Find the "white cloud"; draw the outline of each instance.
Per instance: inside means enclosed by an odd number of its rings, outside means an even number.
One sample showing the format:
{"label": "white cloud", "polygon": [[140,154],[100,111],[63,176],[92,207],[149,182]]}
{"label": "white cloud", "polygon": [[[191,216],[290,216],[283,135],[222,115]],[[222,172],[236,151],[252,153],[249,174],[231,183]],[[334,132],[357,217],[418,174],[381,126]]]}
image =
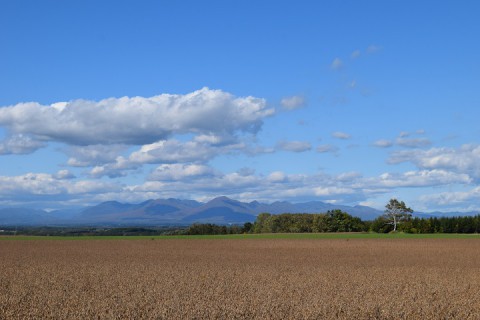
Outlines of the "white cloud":
{"label": "white cloud", "polygon": [[339,203],[348,203],[360,201],[366,201],[369,197],[381,194],[389,193],[400,188],[440,186],[458,183],[467,184],[471,181],[468,175],[451,173],[443,170],[430,170],[414,171],[396,174],[386,173],[376,177],[364,177],[360,174],[355,172],[348,172],[337,175],[317,174],[310,175],[296,174],[289,174],[279,171],[272,172],[267,175],[255,175],[253,171],[228,173],[215,172],[207,166],[186,166],[177,164],[161,166],[158,172],[159,181],[148,181],[140,185],[128,187],[131,192],[138,193],[138,197],[145,198],[145,194],[153,194],[157,197],[164,197],[213,198],[219,194],[223,194],[239,200],[284,200],[305,201],[314,199],[319,200],[335,200]]}
{"label": "white cloud", "polygon": [[[373,146],[381,148],[387,148],[395,145],[408,148],[421,148],[430,146],[432,143],[428,138],[422,137],[411,137],[411,133],[406,131],[402,131],[399,135],[394,141],[386,139],[381,139],[374,142]],[[414,132],[415,135],[424,135],[425,131],[421,129]]]}
{"label": "white cloud", "polygon": [[76,176],[71,172],[69,170],[63,169],[64,170],[60,170],[54,175],[53,176],[54,178],[59,180],[72,179],[76,178]]}
{"label": "white cloud", "polygon": [[332,132],[332,137],[339,139],[346,140],[351,138],[351,135],[347,133],[343,132],[336,131],[338,132]]}
{"label": "white cloud", "polygon": [[118,156],[114,161],[102,165],[98,165],[89,172],[92,177],[99,178],[106,176],[113,178],[121,177],[127,175],[128,171],[140,169],[144,164],[205,163],[217,156],[224,154],[235,154],[241,152],[249,154],[267,153],[271,151],[263,148],[253,149],[244,143],[233,140],[219,140],[214,137],[203,135],[199,137],[194,137],[192,141],[165,140],[150,144],[144,145],[138,150],[133,152],[128,157]]}
{"label": "white cloud", "polygon": [[123,145],[90,145],[88,146],[70,146],[64,150],[66,154],[70,156],[67,162],[69,166],[77,167],[81,167],[98,166],[103,164],[108,163],[114,162],[121,152],[123,152],[127,147]]}
{"label": "white cloud", "polygon": [[279,171],[274,171],[276,172],[269,173],[271,174],[267,177],[268,181],[273,182],[284,182],[286,178],[286,176],[283,172]]}
{"label": "white cloud", "polygon": [[333,145],[328,144],[325,144],[317,146],[316,151],[319,153],[329,153],[329,152],[333,153],[337,153],[339,150],[339,148]]}
{"label": "white cloud", "polygon": [[477,179],[480,179],[480,146],[478,145],[468,144],[470,145],[464,145],[459,148],[432,148],[428,150],[403,150],[392,153],[388,161],[391,164],[396,164],[404,162],[411,162],[421,169],[443,169],[461,173],[465,173]]}
{"label": "white cloud", "polygon": [[460,174],[451,172],[444,170],[422,170],[420,171],[409,171],[401,174],[385,173],[376,178],[370,178],[365,180],[365,185],[369,187],[405,188],[406,187],[425,187],[455,184],[470,184],[473,180],[466,174]]}
{"label": "white cloud", "polygon": [[373,142],[375,143],[372,144],[376,147],[383,148],[387,148],[393,146],[393,142],[389,140],[383,139]]}
{"label": "white cloud", "polygon": [[204,161],[211,159],[215,155],[219,148],[215,148],[208,144],[192,141],[183,142],[176,140],[164,140],[158,142],[142,146],[139,150],[132,153],[129,158],[130,162],[141,164],[150,163],[170,163],[181,162]]}
{"label": "white cloud", "polygon": [[304,97],[302,96],[292,96],[290,97],[286,97],[281,100],[281,104],[284,109],[291,110],[297,109],[305,106],[306,102]]}
{"label": "white cloud", "polygon": [[359,172],[347,172],[336,175],[330,175],[322,173],[312,174],[287,174],[281,171],[274,171],[267,174],[255,174],[254,170],[244,168],[232,173],[222,173],[205,164],[177,164],[162,164],[152,171],[147,181],[138,185],[123,186],[117,183],[107,183],[101,180],[89,180],[77,181],[69,171],[62,170],[55,174],[29,174],[12,177],[0,177],[0,201],[28,199],[55,199],[55,201],[69,201],[73,199],[81,200],[85,203],[92,203],[109,200],[117,200],[135,202],[151,199],[172,197],[193,199],[210,198],[223,194],[239,200],[249,200],[272,201],[276,200],[305,201],[313,200],[332,201],[343,204],[368,200],[375,196],[395,192],[403,188],[423,188],[456,185],[470,185],[472,181],[468,174],[456,173],[445,170],[424,170],[401,173],[387,173],[372,177],[363,177]]}
{"label": "white cloud", "polygon": [[232,136],[227,136],[225,135],[221,136],[213,134],[201,134],[203,135],[198,135],[193,138],[193,141],[198,143],[211,145],[214,146],[224,146],[230,144],[234,144],[238,142],[236,138]]}
{"label": "white cloud", "polygon": [[104,176],[109,176],[107,177],[114,178],[123,177],[127,175],[129,171],[136,170],[140,168],[141,164],[133,162],[121,156],[116,158],[115,162],[102,165],[96,166],[91,169],[89,173],[91,177],[96,178],[100,178]]}
{"label": "white cloud", "polygon": [[117,192],[122,190],[120,185],[98,181],[91,181],[87,180],[81,181],[77,181],[71,180],[72,174],[66,171],[61,171],[54,175],[42,173],[29,173],[18,176],[0,176],[0,199],[27,199],[33,196],[40,196],[44,197],[55,196],[61,196],[66,199],[71,195],[95,194],[100,192],[115,191]]}
{"label": "white cloud", "polygon": [[0,142],[0,155],[15,154],[30,154],[38,149],[46,146],[45,143],[35,140],[28,136],[21,134],[15,134]]}
{"label": "white cloud", "polygon": [[354,189],[345,187],[338,187],[334,186],[332,187],[318,187],[313,189],[316,196],[320,196],[329,197],[341,195],[347,195],[352,194],[356,192]]}
{"label": "white cloud", "polygon": [[158,181],[175,181],[186,180],[190,182],[193,179],[215,176],[214,170],[210,167],[205,165],[189,164],[165,164],[156,168],[150,175],[148,179]]}
{"label": "white cloud", "polygon": [[478,186],[474,188],[466,191],[444,192],[437,193],[433,194],[429,194],[420,196],[419,200],[425,207],[430,208],[436,208],[441,207],[444,211],[446,207],[450,210],[459,211],[480,211],[480,205],[478,204],[480,200],[480,188]]}
{"label": "white cloud", "polygon": [[360,173],[356,172],[347,172],[340,174],[334,178],[338,181],[345,182],[350,182],[354,180],[356,180],[362,177],[362,176]]}
{"label": "white cloud", "polygon": [[166,184],[164,180],[160,181],[149,181],[141,185],[129,188],[137,192],[162,192],[176,190],[179,192],[191,195],[201,195],[201,198],[211,198],[220,194],[224,194],[236,199],[245,200],[265,200],[270,201],[274,200],[303,199],[331,200],[333,196],[337,197],[339,202],[354,198],[364,198],[362,191],[348,186],[338,185],[335,177],[319,174],[313,176],[293,174],[288,175],[280,171],[275,171],[265,176],[261,175],[247,174],[232,173],[224,174],[219,173],[203,175],[196,178],[188,179],[188,178],[176,180]]}
{"label": "white cloud", "polygon": [[396,143],[397,145],[410,148],[418,148],[425,147],[431,145],[431,141],[429,139],[425,138],[397,138]]}
{"label": "white cloud", "polygon": [[356,58],[360,57],[361,53],[361,51],[359,50],[355,50],[350,54],[352,55],[350,55],[352,59],[356,59]]}
{"label": "white cloud", "polygon": [[295,152],[300,153],[298,152],[303,152],[311,150],[311,145],[309,142],[303,141],[281,141],[279,142],[278,142],[276,147],[277,149],[286,151]]}
{"label": "white cloud", "polygon": [[263,119],[273,114],[275,110],[267,108],[265,100],[253,97],[236,97],[223,91],[205,88],[183,95],[164,94],[148,98],[140,97],[111,98],[98,101],[75,100],[67,103],[57,103],[47,106],[35,102],[19,104],[0,108],[0,125],[4,126],[13,133],[31,136],[34,140],[57,141],[75,145],[116,144],[137,145],[152,143],[166,138],[174,134],[182,134],[186,133],[203,134],[231,135],[237,132],[248,132],[255,133],[260,129]]}
{"label": "white cloud", "polygon": [[339,70],[343,68],[343,63],[341,59],[337,57],[337,58],[334,59],[331,64],[331,69],[335,70]]}

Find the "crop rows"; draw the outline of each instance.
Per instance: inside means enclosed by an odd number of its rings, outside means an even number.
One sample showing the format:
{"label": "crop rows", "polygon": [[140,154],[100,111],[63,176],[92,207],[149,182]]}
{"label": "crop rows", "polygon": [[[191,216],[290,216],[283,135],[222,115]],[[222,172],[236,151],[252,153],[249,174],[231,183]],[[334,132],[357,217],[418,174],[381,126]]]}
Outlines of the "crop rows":
{"label": "crop rows", "polygon": [[242,240],[161,240],[17,241],[4,240],[0,242],[0,319],[280,319],[480,319],[480,241],[460,239],[343,239],[329,240],[246,239]]}

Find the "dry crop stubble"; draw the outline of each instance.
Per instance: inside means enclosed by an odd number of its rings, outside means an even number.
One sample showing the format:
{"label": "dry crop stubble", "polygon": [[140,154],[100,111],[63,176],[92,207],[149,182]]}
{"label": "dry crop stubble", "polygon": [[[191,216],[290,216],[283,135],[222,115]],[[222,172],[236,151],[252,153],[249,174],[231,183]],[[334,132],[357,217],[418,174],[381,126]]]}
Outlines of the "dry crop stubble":
{"label": "dry crop stubble", "polygon": [[285,239],[201,240],[173,240],[165,240],[11,241],[0,241],[0,319],[36,318],[49,319],[83,319],[88,318],[117,319],[340,319],[480,319],[480,311],[480,240],[447,239],[289,240]]}

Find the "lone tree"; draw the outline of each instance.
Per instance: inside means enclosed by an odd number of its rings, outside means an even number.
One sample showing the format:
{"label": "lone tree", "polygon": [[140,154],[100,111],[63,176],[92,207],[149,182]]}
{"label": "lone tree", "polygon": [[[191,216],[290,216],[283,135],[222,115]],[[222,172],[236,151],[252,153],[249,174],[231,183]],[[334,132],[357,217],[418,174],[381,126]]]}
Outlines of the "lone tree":
{"label": "lone tree", "polygon": [[388,221],[387,224],[393,225],[393,231],[397,231],[397,225],[407,220],[411,217],[412,209],[406,206],[406,205],[403,201],[399,201],[396,199],[391,199],[387,205],[386,204],[386,209],[384,214],[384,218]]}

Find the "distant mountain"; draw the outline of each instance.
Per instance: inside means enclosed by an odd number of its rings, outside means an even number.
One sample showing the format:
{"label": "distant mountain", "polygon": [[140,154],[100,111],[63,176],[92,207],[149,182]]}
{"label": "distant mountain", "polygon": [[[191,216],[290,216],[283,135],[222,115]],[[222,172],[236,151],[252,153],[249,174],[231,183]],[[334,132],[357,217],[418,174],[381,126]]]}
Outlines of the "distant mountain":
{"label": "distant mountain", "polygon": [[5,208],[0,210],[0,225],[46,225],[54,223],[57,219],[53,216],[49,215],[46,211],[33,209],[21,208]]}
{"label": "distant mountain", "polygon": [[[292,203],[284,201],[279,201],[268,204],[256,201],[248,202],[242,202],[223,196],[204,203],[191,200],[169,199],[163,199],[149,200],[138,204],[124,203],[113,201],[104,202],[97,205],[78,210],[48,211],[22,208],[8,208],[0,209],[0,225],[131,225],[188,225],[193,223],[240,224],[248,221],[253,222],[259,213],[266,212],[273,214],[290,213],[324,213],[330,210],[338,209],[365,220],[372,220],[383,214],[383,211],[364,206],[347,206],[330,204],[319,201],[313,201],[301,203]],[[443,213],[439,212],[431,213],[414,213],[414,216],[427,218],[434,216],[462,216],[479,214],[476,212],[470,212],[466,213],[456,212]]]}
{"label": "distant mountain", "polygon": [[76,219],[84,224],[92,223],[95,224],[120,224],[143,225],[168,224],[179,224],[185,216],[192,210],[202,205],[201,203],[191,200],[182,200],[170,198],[171,199],[164,199],[150,200],[137,204],[120,203],[113,201],[102,203],[96,206],[90,207],[82,211]]}
{"label": "distant mountain", "polygon": [[104,202],[96,206],[92,207],[89,208],[82,211],[81,215],[88,218],[89,217],[94,217],[100,212],[104,215],[116,214],[129,211],[130,210],[136,206],[137,205],[131,204],[126,204],[115,201],[107,201],[109,202]]}
{"label": "distant mountain", "polygon": [[249,203],[245,203],[222,196],[223,197],[218,197],[190,211],[188,215],[181,220],[190,223],[196,222],[227,223],[241,223],[249,221],[252,222],[256,219],[257,212],[253,209]]}

